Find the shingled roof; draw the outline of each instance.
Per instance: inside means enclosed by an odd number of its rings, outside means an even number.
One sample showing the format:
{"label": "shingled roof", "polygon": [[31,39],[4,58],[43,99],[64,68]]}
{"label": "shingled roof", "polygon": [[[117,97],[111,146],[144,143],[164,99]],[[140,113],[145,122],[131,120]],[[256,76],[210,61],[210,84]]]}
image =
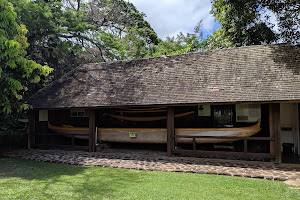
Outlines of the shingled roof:
{"label": "shingled roof", "polygon": [[202,103],[241,102],[248,102],[252,101],[259,102],[269,101],[300,100],[300,47],[283,44],[278,45],[261,45],[201,52],[170,56],[165,56],[126,61],[109,62],[97,64],[86,64],[75,69],[36,93],[29,101],[35,108],[103,107],[138,105],[160,105]]}

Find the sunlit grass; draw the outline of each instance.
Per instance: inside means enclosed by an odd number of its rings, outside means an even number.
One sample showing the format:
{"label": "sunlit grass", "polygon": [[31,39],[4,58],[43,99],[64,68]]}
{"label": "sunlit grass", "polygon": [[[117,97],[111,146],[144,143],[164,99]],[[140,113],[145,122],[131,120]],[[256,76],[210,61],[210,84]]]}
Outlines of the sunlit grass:
{"label": "sunlit grass", "polygon": [[265,180],[211,175],[192,174],[188,173],[162,172],[157,172],[133,170],[111,168],[95,167],[73,166],[69,165],[48,163],[5,158],[0,158],[0,199],[300,199],[300,191],[292,190],[286,185],[281,182],[274,182]]}

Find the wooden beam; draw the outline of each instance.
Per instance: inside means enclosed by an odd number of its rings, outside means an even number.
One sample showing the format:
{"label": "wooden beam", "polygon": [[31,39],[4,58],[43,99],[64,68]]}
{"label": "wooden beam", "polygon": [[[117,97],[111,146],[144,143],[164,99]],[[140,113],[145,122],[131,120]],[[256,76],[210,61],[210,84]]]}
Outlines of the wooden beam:
{"label": "wooden beam", "polygon": [[269,123],[270,137],[275,138],[275,140],[274,141],[270,141],[270,153],[275,155],[275,160],[272,161],[275,161],[277,163],[281,163],[281,136],[280,117],[280,104],[278,103],[272,103],[274,104],[269,104]]}
{"label": "wooden beam", "polygon": [[215,151],[193,150],[175,149],[171,152],[177,154],[194,155],[207,156],[226,157],[231,156],[239,158],[246,158],[246,159],[250,157],[255,158],[275,158],[275,155],[273,155],[269,153],[253,153],[235,152],[216,151]]}
{"label": "wooden beam", "polygon": [[78,150],[82,150],[87,151],[88,149],[88,147],[87,146],[83,146],[75,145],[74,146],[68,145],[58,145],[46,144],[48,145],[44,144],[38,144],[34,145],[36,147],[47,148],[51,147],[49,148],[60,148],[67,149]]}
{"label": "wooden beam", "polygon": [[139,108],[125,108],[127,107],[123,108],[121,107],[120,109],[132,111],[143,111],[143,112],[145,111],[149,111],[153,110],[151,111],[163,109],[167,107],[153,107],[141,108],[143,109]]}
{"label": "wooden beam", "polygon": [[119,110],[121,111],[117,111],[115,112],[126,113],[152,113],[161,112],[165,112],[168,110],[147,110],[143,111],[139,110]]}
{"label": "wooden beam", "polygon": [[28,127],[28,149],[30,149],[35,145],[35,141],[36,125],[35,127],[36,122],[34,121],[36,121],[35,116],[35,111],[33,110],[29,110],[28,113],[28,120],[29,118]]}
{"label": "wooden beam", "polygon": [[167,154],[168,156],[172,156],[173,154],[174,146],[175,146],[174,142],[174,138],[173,137],[175,132],[174,123],[174,107],[168,107],[167,110]]}
{"label": "wooden beam", "polygon": [[244,140],[246,140],[244,139],[249,140],[266,141],[267,140],[271,141],[275,141],[275,137],[245,137],[229,136],[196,136],[180,135],[174,135],[174,138],[209,138],[226,139],[231,139]]}
{"label": "wooden beam", "polygon": [[[155,104],[147,105],[134,105],[135,108],[140,107],[146,107],[146,106],[150,108],[151,107],[158,106],[156,107],[164,108],[168,106],[180,107],[187,106],[196,106],[200,104],[203,105],[223,105],[242,104],[261,104],[280,103],[300,103],[300,100],[280,100],[278,101],[246,101],[240,102],[242,101],[221,102],[204,102],[192,103],[188,103],[168,104],[163,104],[159,105]],[[89,109],[98,109],[115,108],[126,109],[130,107],[133,107],[133,105],[125,105],[121,106],[107,106],[87,107],[82,107],[80,108]],[[68,109],[73,108],[78,108],[76,107],[62,107],[58,108],[48,107],[40,107],[39,109],[58,110]]]}
{"label": "wooden beam", "polygon": [[89,112],[89,152],[95,152],[95,130],[96,132],[95,127],[96,129],[95,124],[95,111],[94,109],[90,109]]}

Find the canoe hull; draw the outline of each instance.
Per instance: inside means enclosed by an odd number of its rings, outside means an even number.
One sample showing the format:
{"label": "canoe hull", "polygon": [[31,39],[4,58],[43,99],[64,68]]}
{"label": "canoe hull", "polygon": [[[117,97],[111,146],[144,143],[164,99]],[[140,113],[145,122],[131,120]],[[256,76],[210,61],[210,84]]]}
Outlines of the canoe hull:
{"label": "canoe hull", "polygon": [[[133,128],[97,128],[97,140],[103,142],[110,142],[133,143],[142,143],[163,144],[167,144],[167,129]],[[175,129],[175,135],[184,136],[205,136],[238,137],[249,137],[255,134],[260,131],[260,122],[254,125],[249,127],[237,128],[179,128]],[[61,127],[53,126],[49,123],[49,129],[55,132],[71,137],[71,134],[78,133],[82,134],[86,134],[86,136],[74,136],[75,138],[84,139],[89,139],[88,132],[88,128],[65,127]],[[239,138],[235,139],[205,138],[196,138],[196,143],[216,143],[231,142],[236,141],[241,139]],[[192,143],[194,139],[190,138],[176,138],[175,143]]]}
{"label": "canoe hull", "polygon": [[89,132],[88,128],[75,127],[67,126],[55,126],[48,123],[48,129],[54,132],[68,137],[72,137],[73,134],[84,134],[82,135],[74,135],[74,138],[81,139],[89,139]]}
{"label": "canoe hull", "polygon": [[[229,130],[231,129],[229,127],[226,131],[226,129],[222,130],[213,130],[209,131],[205,130],[182,129],[178,129],[176,132],[176,135],[183,136],[210,136],[231,137],[249,137],[255,134],[260,131],[260,128],[256,129]],[[216,143],[231,142],[241,140],[239,139],[233,139],[213,138],[196,138],[196,143]],[[194,139],[190,138],[177,138],[176,141],[178,143],[192,143]]]}
{"label": "canoe hull", "polygon": [[[98,128],[98,140],[104,142],[111,142],[132,143],[146,143],[159,144],[163,144],[167,142],[167,129],[142,129],[144,128],[138,129],[121,129],[111,128],[104,129],[100,128],[99,130]],[[134,137],[130,136],[130,134],[136,136]]]}

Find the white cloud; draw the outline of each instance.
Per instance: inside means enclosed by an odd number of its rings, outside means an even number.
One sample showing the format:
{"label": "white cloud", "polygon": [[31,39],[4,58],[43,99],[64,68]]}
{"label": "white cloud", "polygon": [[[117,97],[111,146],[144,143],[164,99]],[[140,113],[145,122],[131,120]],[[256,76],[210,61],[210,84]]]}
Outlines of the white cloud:
{"label": "white cloud", "polygon": [[148,21],[159,37],[163,39],[168,36],[174,36],[180,32],[186,33],[189,32],[193,32],[195,26],[202,18],[203,22],[203,27],[204,35],[210,34],[216,25],[213,17],[210,13],[211,5],[210,0],[159,0],[127,0],[136,6],[138,10],[146,14],[147,15],[146,20]]}

